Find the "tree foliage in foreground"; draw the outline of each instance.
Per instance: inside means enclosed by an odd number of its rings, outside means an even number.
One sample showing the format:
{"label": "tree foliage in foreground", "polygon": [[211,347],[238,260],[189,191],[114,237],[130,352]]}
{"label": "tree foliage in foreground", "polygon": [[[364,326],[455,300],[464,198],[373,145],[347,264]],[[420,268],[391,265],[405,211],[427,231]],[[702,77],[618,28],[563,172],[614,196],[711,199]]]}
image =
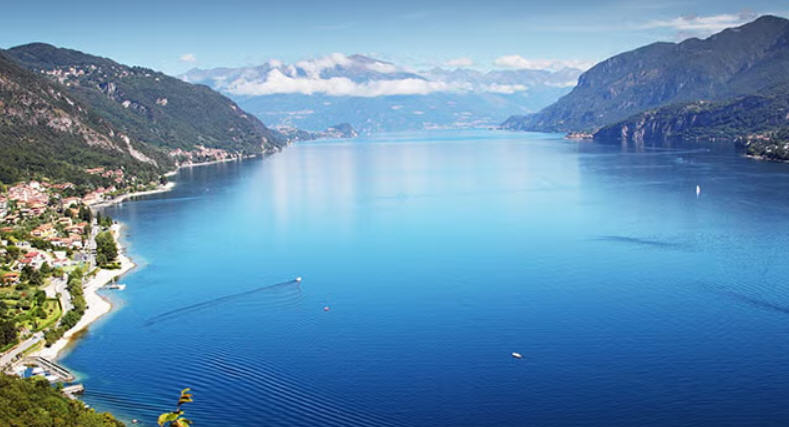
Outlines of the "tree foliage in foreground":
{"label": "tree foliage in foreground", "polygon": [[191,393],[190,392],[190,388],[182,389],[178,402],[174,411],[163,413],[158,417],[158,425],[161,427],[188,427],[192,424],[191,420],[184,418],[184,411],[180,408],[186,403],[193,402]]}
{"label": "tree foliage in foreground", "polygon": [[22,379],[0,374],[0,425],[10,427],[108,427],[125,426],[108,413],[98,413],[93,410],[85,408],[82,402],[68,399],[55,389],[45,379]]}

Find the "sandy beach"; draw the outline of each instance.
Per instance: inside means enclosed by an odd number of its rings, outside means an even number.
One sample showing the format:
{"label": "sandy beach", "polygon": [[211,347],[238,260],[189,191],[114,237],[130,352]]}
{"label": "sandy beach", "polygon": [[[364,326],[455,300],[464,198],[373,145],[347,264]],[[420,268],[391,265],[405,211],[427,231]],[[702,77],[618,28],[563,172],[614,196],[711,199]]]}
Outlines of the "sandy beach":
{"label": "sandy beach", "polygon": [[[68,331],[50,347],[45,347],[31,354],[41,356],[50,360],[54,361],[63,356],[64,352],[75,335],[84,330],[100,318],[111,311],[113,307],[110,301],[102,296],[98,292],[103,286],[133,269],[136,265],[127,255],[120,239],[123,224],[117,223],[110,228],[118,247],[118,260],[121,265],[120,269],[111,270],[101,269],[93,276],[87,279],[83,286],[83,290],[87,305],[87,309],[76,325]],[[169,191],[175,186],[175,182],[169,182],[152,190],[125,194],[104,202],[91,205],[93,209],[120,203],[130,198],[160,193]],[[177,169],[171,173],[177,173]]]}
{"label": "sandy beach", "polygon": [[119,248],[118,260],[121,265],[121,269],[109,270],[103,269],[88,279],[83,288],[84,294],[87,304],[87,308],[79,322],[50,347],[46,347],[34,353],[34,355],[41,356],[53,361],[59,358],[62,352],[68,345],[72,337],[112,310],[112,305],[109,300],[101,296],[98,292],[103,286],[126,273],[135,267],[133,261],[126,255],[119,238],[122,228],[122,224],[114,224],[111,229]]}

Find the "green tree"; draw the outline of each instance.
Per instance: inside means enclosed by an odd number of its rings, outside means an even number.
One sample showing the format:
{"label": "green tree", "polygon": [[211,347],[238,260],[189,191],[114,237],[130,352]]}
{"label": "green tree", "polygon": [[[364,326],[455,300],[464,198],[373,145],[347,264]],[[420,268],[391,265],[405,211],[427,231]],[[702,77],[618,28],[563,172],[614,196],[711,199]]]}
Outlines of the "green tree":
{"label": "green tree", "polygon": [[43,285],[43,276],[40,271],[35,269],[28,265],[25,265],[22,270],[20,277],[22,281],[28,282],[31,286],[38,287]]}
{"label": "green tree", "polygon": [[45,292],[41,290],[37,290],[34,297],[36,302],[39,306],[41,306],[45,303],[46,299],[46,294]]}
{"label": "green tree", "polygon": [[18,258],[21,252],[21,249],[16,246],[11,245],[13,246],[8,246],[6,249],[7,253],[6,254],[6,263],[11,263]]}
{"label": "green tree", "polygon": [[99,265],[104,265],[116,260],[118,256],[118,249],[114,238],[109,231],[105,231],[98,234],[95,239],[97,247],[97,261]]}
{"label": "green tree", "polygon": [[81,206],[80,207],[79,213],[78,215],[80,219],[86,222],[90,223],[92,219],[92,214],[89,208],[83,205]]}
{"label": "green tree", "polygon": [[182,390],[175,411],[163,413],[158,417],[158,425],[161,427],[167,426],[168,427],[187,427],[192,424],[192,421],[183,417],[184,412],[181,407],[187,403],[193,402],[191,393],[190,392],[190,387]]}
{"label": "green tree", "polygon": [[39,269],[41,273],[45,278],[50,276],[52,274],[53,270],[51,266],[46,262],[44,262],[40,268],[41,269]]}
{"label": "green tree", "polygon": [[86,408],[82,402],[67,399],[44,379],[23,379],[0,374],[0,425],[15,427],[20,426],[97,427],[120,427],[124,425],[107,413],[98,413],[91,409]]}
{"label": "green tree", "polygon": [[17,331],[14,322],[10,320],[0,320],[0,347],[3,347],[7,345],[16,341],[17,337]]}

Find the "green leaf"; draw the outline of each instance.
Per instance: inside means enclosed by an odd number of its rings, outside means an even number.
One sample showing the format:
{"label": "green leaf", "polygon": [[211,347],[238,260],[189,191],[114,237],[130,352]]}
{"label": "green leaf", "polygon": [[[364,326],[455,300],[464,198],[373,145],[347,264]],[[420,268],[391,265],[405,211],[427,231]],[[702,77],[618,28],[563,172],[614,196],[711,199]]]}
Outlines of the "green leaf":
{"label": "green leaf", "polygon": [[180,414],[180,410],[179,412],[174,412],[164,413],[159,416],[157,422],[159,426],[163,426],[167,423],[169,422],[173,422],[177,420]]}

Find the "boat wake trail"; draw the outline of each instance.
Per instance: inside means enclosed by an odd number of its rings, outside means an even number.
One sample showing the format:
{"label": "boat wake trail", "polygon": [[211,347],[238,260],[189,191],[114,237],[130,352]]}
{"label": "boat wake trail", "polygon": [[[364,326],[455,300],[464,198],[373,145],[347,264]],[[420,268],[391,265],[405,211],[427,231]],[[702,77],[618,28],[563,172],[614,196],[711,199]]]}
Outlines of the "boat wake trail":
{"label": "boat wake trail", "polygon": [[281,288],[294,286],[298,287],[301,280],[295,279],[293,280],[264,286],[235,294],[227,295],[198,303],[179,308],[165,312],[150,318],[144,322],[143,326],[148,327],[160,322],[176,318],[201,309],[233,301],[241,298],[247,296],[261,292]]}
{"label": "boat wake trail", "polygon": [[667,241],[655,240],[634,237],[614,235],[601,235],[590,240],[597,241],[606,241],[611,242],[632,244],[637,245],[658,247],[665,248],[681,248],[685,246],[680,243]]}
{"label": "boat wake trail", "polygon": [[785,306],[761,299],[753,297],[727,289],[723,289],[715,291],[720,295],[728,297],[735,300],[755,307],[780,313],[789,315],[789,306]]}

